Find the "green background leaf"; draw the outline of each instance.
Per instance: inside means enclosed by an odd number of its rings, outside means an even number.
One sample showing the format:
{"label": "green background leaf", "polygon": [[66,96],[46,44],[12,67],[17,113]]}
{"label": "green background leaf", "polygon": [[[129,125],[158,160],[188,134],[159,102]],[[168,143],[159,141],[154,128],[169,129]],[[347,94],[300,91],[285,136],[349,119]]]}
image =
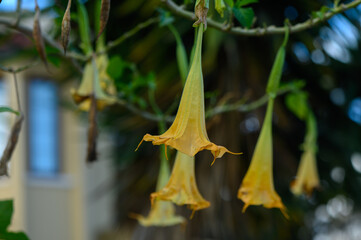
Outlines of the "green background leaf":
{"label": "green background leaf", "polygon": [[233,11],[234,15],[239,22],[243,27],[250,28],[252,24],[254,16],[254,12],[252,8],[239,8],[233,7]]}
{"label": "green background leaf", "polygon": [[299,92],[291,93],[287,95],[285,101],[286,101],[286,105],[290,111],[292,111],[299,119],[304,120],[306,119],[309,109],[307,101],[308,95],[307,97],[307,93],[301,91]]}
{"label": "green background leaf", "polygon": [[12,109],[12,108],[4,106],[0,106],[0,113],[3,112],[9,112],[13,113],[17,115],[19,115],[19,112],[15,110]]}
{"label": "green background leaf", "polygon": [[256,3],[259,1],[257,0],[238,0],[235,5],[236,8],[240,8],[249,4]]}
{"label": "green background leaf", "polygon": [[[4,201],[0,201],[0,233],[5,233],[9,225],[10,225],[13,212],[13,201],[11,200],[6,200]],[[1,237],[0,239],[2,239]]]}
{"label": "green background leaf", "polygon": [[10,232],[6,233],[0,233],[0,240],[29,240],[29,239],[26,235],[25,233],[21,232],[11,233],[13,232]]}

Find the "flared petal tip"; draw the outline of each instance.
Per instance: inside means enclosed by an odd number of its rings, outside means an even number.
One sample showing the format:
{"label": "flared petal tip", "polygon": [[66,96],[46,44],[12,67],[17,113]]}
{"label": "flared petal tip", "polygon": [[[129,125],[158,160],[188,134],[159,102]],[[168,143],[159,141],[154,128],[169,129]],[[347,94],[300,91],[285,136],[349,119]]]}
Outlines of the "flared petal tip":
{"label": "flared petal tip", "polygon": [[296,179],[291,182],[290,187],[291,191],[294,195],[298,197],[304,194],[308,197],[311,197],[314,191],[316,190],[320,190],[321,188],[319,183],[306,183],[306,182],[302,184]]}
{"label": "flared petal tip", "polygon": [[[90,95],[79,94],[75,89],[71,89],[71,92],[70,90],[73,99],[76,104],[81,111],[89,111],[91,104],[91,102]],[[116,103],[116,99],[114,98],[109,97],[105,98],[97,98],[96,100],[97,110],[101,111],[102,110],[106,107]]]}
{"label": "flared petal tip", "polygon": [[167,191],[163,189],[162,191],[152,193],[150,197],[151,198],[151,202],[153,202],[156,200],[171,201],[176,204],[180,206],[185,205],[187,205],[188,208],[193,211],[197,211],[210,207],[210,202],[204,199],[199,195],[194,197],[192,196],[187,196],[185,199],[183,196],[179,195],[179,193],[171,191]]}
{"label": "flared petal tip", "polygon": [[287,220],[288,218],[289,220],[289,215],[287,214],[287,210],[282,201],[276,192],[266,194],[262,193],[258,193],[258,195],[253,194],[250,192],[242,188],[240,188],[237,195],[238,199],[242,200],[244,202],[244,206],[242,210],[243,214],[250,205],[261,205],[266,208],[278,208]]}
{"label": "flared petal tip", "polygon": [[212,167],[218,157],[219,158],[224,157],[222,156],[226,153],[229,153],[235,155],[239,155],[243,154],[242,152],[238,153],[235,153],[230,151],[226,148],[225,147],[216,145],[212,143],[212,146],[209,148],[204,148],[211,150],[212,154],[213,154],[214,158],[211,164]]}
{"label": "flared petal tip", "polygon": [[148,134],[146,134],[145,136],[144,134],[143,140],[146,141],[151,141],[153,145],[158,145],[165,144],[169,138],[162,137],[160,136],[156,136]]}
{"label": "flared petal tip", "polygon": [[185,225],[187,221],[186,220],[184,217],[180,216],[175,216],[159,217],[155,217],[151,216],[145,217],[139,214],[134,213],[130,213],[129,216],[129,217],[138,221],[139,223],[140,224],[145,227],[153,227],[151,226],[159,227],[163,227],[172,226],[180,224]]}

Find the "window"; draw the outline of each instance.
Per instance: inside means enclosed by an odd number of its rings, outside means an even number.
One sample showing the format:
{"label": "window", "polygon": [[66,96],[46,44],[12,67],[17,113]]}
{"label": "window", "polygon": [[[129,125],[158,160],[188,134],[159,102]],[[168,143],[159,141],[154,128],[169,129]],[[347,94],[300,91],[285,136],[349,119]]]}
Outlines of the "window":
{"label": "window", "polygon": [[[10,132],[10,128],[9,121],[10,113],[0,113],[0,156],[2,156],[2,154],[6,146],[8,137],[9,137]],[[9,106],[9,98],[8,89],[6,83],[0,79],[0,106]]]}
{"label": "window", "polygon": [[30,82],[28,89],[28,109],[29,131],[28,139],[29,143],[29,169],[31,173],[37,176],[55,176],[59,171],[59,148],[58,144],[59,140],[58,121],[58,108],[57,104],[58,102],[57,87],[55,83],[48,81],[38,80],[34,80]]}
{"label": "window", "polygon": [[[3,0],[0,6],[0,11],[15,11],[16,9],[17,4],[17,0]],[[35,1],[33,0],[31,1],[22,1],[21,4],[21,8],[24,9],[31,11],[34,11],[35,7]],[[48,7],[54,4],[54,1],[52,0],[38,0],[38,4],[41,9]]]}

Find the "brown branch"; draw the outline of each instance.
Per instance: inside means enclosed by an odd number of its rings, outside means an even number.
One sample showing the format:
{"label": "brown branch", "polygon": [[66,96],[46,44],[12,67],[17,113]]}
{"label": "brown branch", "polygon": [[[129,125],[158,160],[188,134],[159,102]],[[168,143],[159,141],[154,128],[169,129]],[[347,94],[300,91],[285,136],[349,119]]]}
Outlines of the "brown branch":
{"label": "brown branch", "polygon": [[21,113],[16,119],[15,123],[12,128],[10,136],[8,140],[7,145],[2,156],[0,160],[0,176],[8,176],[8,169],[7,165],[10,160],[18,141],[19,136],[24,118],[24,117]]}
{"label": "brown branch", "polygon": [[[0,24],[8,27],[12,29],[20,32],[26,35],[30,38],[32,38],[32,35],[33,29],[29,27],[20,24],[14,25],[9,19],[5,18],[0,18]],[[74,67],[79,73],[82,73],[82,69],[80,65],[74,60],[77,59],[82,59],[84,58],[80,55],[76,53],[68,53],[67,56],[63,56],[64,58],[72,60],[71,61],[71,63]],[[62,49],[59,43],[57,42],[52,38],[46,34],[42,33],[42,37],[45,43],[57,49],[61,54],[62,50]]]}
{"label": "brown branch", "polygon": [[14,73],[18,73],[26,70],[32,67],[33,67],[39,63],[38,61],[34,61],[27,65],[25,65],[16,69],[10,68],[12,67],[7,67],[0,65],[0,70],[5,71],[3,72]]}
{"label": "brown branch", "polygon": [[99,56],[99,54],[103,54],[110,50],[119,45],[129,38],[133,36],[141,30],[159,21],[159,18],[157,17],[153,18],[151,18],[144,22],[140,23],[130,30],[126,32],[116,39],[117,40],[111,41],[109,42],[106,47],[105,50],[102,51],[97,53]]}
{"label": "brown branch", "polygon": [[91,98],[91,106],[89,112],[89,119],[88,138],[88,142],[87,151],[86,162],[89,163],[96,161],[97,157],[97,153],[96,151],[98,132],[96,119],[97,113],[96,99],[95,94],[92,94],[90,98]]}
{"label": "brown branch", "polygon": [[[268,94],[265,95],[258,99],[252,102],[248,103],[244,103],[244,101],[240,101],[236,103],[232,104],[227,104],[215,107],[210,110],[206,111],[206,119],[214,116],[220,114],[233,111],[244,112],[249,112],[258,108],[266,104],[270,98]],[[142,117],[145,119],[157,122],[162,122],[160,121],[171,123],[174,121],[175,116],[170,116],[165,114],[163,115],[155,114],[138,108],[132,104],[127,102],[123,100],[118,100],[116,103],[126,108],[133,113]],[[278,90],[276,96],[282,95],[288,92],[299,90],[300,86],[289,85]]]}
{"label": "brown branch", "polygon": [[[280,27],[272,26],[253,28],[250,29],[238,27],[230,27],[221,23],[208,18],[207,19],[208,26],[212,27],[221,31],[241,36],[259,36],[279,34],[285,34],[285,26]],[[322,18],[311,18],[303,22],[294,25],[290,25],[290,33],[294,33],[306,30],[311,28],[331,18],[335,15],[356,7],[361,4],[361,0],[355,0],[347,4],[341,4],[332,9],[328,12],[324,14]],[[194,13],[183,9],[182,7],[177,5],[173,0],[163,0],[168,9],[175,14],[182,17],[193,21],[197,20]]]}

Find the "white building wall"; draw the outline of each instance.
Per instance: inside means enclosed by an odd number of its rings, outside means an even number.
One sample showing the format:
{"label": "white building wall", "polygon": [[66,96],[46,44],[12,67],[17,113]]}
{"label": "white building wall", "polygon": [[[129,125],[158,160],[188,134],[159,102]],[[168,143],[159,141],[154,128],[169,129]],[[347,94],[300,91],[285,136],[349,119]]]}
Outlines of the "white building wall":
{"label": "white building wall", "polygon": [[[99,144],[99,161],[89,165],[85,164],[86,139],[87,123],[80,121],[75,111],[60,108],[61,142],[61,160],[62,170],[60,174],[53,178],[37,178],[27,173],[27,152],[26,135],[27,131],[25,122],[20,136],[20,140],[11,161],[11,179],[0,178],[0,199],[14,199],[15,209],[11,230],[18,231],[25,231],[32,240],[96,240],[101,231],[105,231],[112,227],[113,221],[113,210],[115,195],[114,190],[102,191],[103,195],[94,197],[94,191],[106,183],[112,182],[113,168],[110,153],[111,140],[105,134],[101,134]],[[25,96],[25,82],[30,80],[18,74],[18,80],[21,86],[22,96]],[[11,76],[7,74],[6,78],[11,86],[11,106],[16,106],[12,86],[13,82]],[[70,98],[68,87],[61,93]],[[22,107],[26,106],[24,97]]]}

